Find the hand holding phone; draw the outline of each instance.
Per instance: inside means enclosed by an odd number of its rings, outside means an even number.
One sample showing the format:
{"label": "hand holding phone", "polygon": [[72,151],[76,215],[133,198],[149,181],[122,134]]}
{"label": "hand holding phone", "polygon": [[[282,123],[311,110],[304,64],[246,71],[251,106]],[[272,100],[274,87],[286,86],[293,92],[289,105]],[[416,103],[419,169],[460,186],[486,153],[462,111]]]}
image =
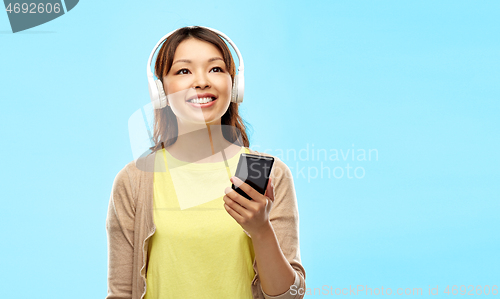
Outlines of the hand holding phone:
{"label": "hand holding phone", "polygon": [[[244,153],[240,156],[235,175],[237,177],[249,185],[261,194],[265,194],[269,180],[270,175],[274,161],[273,157],[262,156],[253,154],[248,154]],[[239,188],[232,184],[232,188],[238,193],[248,199],[252,201],[252,198]]]}

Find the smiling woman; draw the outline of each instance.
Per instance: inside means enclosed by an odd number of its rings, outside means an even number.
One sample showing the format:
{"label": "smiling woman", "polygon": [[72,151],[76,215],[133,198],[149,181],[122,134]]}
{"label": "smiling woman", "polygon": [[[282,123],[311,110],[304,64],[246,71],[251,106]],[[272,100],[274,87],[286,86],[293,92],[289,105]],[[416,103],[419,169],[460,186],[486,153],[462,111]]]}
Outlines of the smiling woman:
{"label": "smiling woman", "polygon": [[[128,164],[118,174],[113,185],[106,224],[109,245],[108,298],[156,299],[181,298],[298,299],[304,296],[292,292],[305,286],[305,271],[300,261],[298,215],[297,201],[290,169],[276,157],[264,195],[245,182],[235,179],[236,166],[242,153],[268,156],[272,155],[251,150],[238,107],[243,95],[243,63],[239,50],[235,48],[240,60],[239,73],[235,75],[235,65],[227,45],[216,32],[204,27],[184,27],[168,35],[159,51],[154,68],[158,80],[149,83],[152,100],[155,108],[154,143],[150,154]],[[249,200],[229,187],[232,182],[253,199]],[[149,169],[141,165],[153,165],[154,170]],[[223,35],[234,48],[233,43]]]}

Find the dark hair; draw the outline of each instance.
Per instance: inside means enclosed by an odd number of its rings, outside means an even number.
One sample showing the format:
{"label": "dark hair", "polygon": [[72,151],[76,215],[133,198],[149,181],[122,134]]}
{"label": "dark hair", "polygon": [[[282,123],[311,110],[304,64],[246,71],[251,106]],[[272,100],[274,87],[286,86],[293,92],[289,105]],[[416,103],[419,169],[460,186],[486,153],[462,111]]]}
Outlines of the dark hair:
{"label": "dark hair", "polygon": [[[231,54],[226,44],[219,35],[208,29],[196,26],[194,27],[184,27],[179,29],[169,36],[162,45],[158,53],[154,67],[156,77],[163,82],[163,77],[170,71],[176,49],[181,42],[189,38],[194,38],[211,43],[221,51],[224,62],[233,82],[235,74],[235,65]],[[155,109],[154,114],[154,129],[153,140],[155,145],[149,148],[154,152],[163,146],[167,147],[176,142],[178,133],[177,118],[168,105],[161,109]],[[222,131],[224,138],[233,143],[236,143],[242,146],[249,147],[249,141],[246,131],[246,126],[243,120],[239,114],[238,103],[231,102],[229,107],[225,114],[221,117],[221,124],[224,128]],[[242,136],[238,139],[238,130]]]}

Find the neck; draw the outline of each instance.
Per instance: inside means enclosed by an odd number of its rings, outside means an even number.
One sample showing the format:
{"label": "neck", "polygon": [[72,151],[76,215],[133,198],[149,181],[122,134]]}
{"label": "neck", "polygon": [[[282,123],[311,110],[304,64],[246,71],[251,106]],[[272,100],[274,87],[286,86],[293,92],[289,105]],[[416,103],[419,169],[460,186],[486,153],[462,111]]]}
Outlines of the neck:
{"label": "neck", "polygon": [[186,161],[198,161],[206,159],[208,160],[213,159],[216,154],[224,151],[232,145],[232,143],[225,139],[223,135],[220,119],[218,121],[210,123],[203,123],[199,124],[195,123],[186,123],[178,122],[178,134],[176,142],[174,144],[167,148],[172,155]]}

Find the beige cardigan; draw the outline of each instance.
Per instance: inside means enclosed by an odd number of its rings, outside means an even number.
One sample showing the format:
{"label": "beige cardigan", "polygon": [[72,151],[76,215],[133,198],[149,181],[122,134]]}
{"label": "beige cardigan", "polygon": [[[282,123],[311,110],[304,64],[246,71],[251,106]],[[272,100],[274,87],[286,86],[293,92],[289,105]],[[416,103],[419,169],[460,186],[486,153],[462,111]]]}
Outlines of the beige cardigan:
{"label": "beige cardigan", "polygon": [[[159,171],[164,161],[155,161],[155,153],[148,152],[135,161],[129,162],[123,169],[119,171],[113,183],[106,222],[106,226],[108,245],[108,293],[105,299],[142,299],[146,292],[146,278],[148,259],[148,249],[149,239],[154,233],[156,228],[153,219],[153,186],[154,170]],[[249,149],[250,153],[267,156],[272,156],[275,160],[271,174],[272,181],[274,186],[275,198],[270,214],[270,220],[283,253],[296,273],[294,285],[284,294],[277,296],[269,296],[263,293],[258,274],[256,260],[254,259],[253,267],[256,274],[252,282],[251,288],[254,299],[266,299],[270,298],[289,299],[297,299],[305,297],[299,294],[305,292],[305,271],[300,259],[299,238],[299,217],[296,196],[291,172],[284,162],[274,156]]]}

